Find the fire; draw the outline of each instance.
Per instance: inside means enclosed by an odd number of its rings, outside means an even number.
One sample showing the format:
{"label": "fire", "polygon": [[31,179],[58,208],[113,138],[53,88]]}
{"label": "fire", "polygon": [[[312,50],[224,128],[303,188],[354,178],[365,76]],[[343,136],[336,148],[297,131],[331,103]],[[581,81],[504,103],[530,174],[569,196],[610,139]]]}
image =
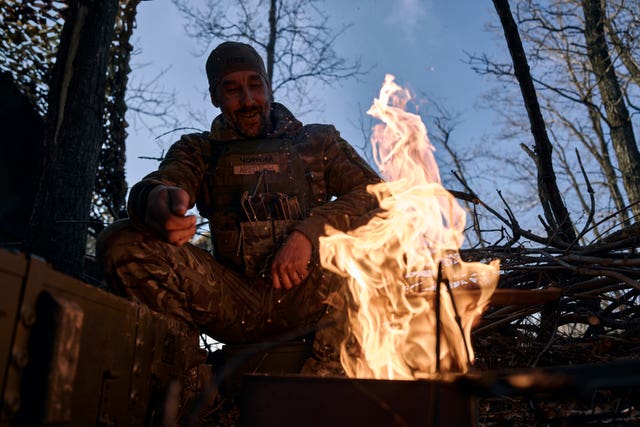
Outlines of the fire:
{"label": "fire", "polygon": [[[470,337],[473,321],[481,314],[497,284],[499,275],[499,261],[493,261],[489,264],[463,262],[457,254],[463,240],[466,213],[450,193],[442,187],[437,166],[425,127],[419,116],[405,111],[406,104],[411,98],[410,93],[396,84],[392,75],[387,75],[379,95],[367,113],[383,122],[375,126],[372,141],[374,159],[386,182],[367,188],[379,200],[380,210],[365,225],[346,234],[330,228],[320,242],[320,259],[324,267],[347,278],[349,309],[348,317],[350,338],[341,346],[341,362],[348,376],[362,378],[393,379],[415,379],[446,372],[466,372],[473,359]],[[347,341],[355,341],[358,351],[347,351]]]}

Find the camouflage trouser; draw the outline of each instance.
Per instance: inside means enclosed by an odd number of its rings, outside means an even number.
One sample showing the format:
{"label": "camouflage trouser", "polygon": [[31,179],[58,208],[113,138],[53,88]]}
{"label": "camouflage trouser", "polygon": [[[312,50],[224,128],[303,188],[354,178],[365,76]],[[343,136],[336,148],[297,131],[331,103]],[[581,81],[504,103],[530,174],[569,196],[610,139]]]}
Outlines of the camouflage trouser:
{"label": "camouflage trouser", "polygon": [[[109,226],[98,238],[97,255],[108,282],[117,293],[138,300],[156,311],[179,318],[197,327],[211,337],[225,343],[244,343],[277,339],[285,333],[291,339],[295,338],[295,331],[311,331],[316,323],[331,310],[326,310],[326,298],[340,287],[340,280],[318,267],[314,268],[309,277],[303,284],[290,290],[275,290],[267,283],[250,280],[218,262],[206,251],[188,243],[181,247],[162,242],[135,229],[129,220],[120,220]],[[334,349],[330,353],[335,353],[339,349]]]}

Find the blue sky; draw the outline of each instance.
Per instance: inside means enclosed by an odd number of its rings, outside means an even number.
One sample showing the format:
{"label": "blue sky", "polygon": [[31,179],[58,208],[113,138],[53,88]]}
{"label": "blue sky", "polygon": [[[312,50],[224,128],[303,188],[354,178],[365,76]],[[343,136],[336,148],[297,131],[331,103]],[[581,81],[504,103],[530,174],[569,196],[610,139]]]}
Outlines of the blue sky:
{"label": "blue sky", "polygon": [[[334,86],[315,84],[313,97],[322,100],[317,111],[298,117],[305,123],[318,122],[334,124],[346,139],[356,146],[362,146],[363,140],[359,120],[377,95],[387,72],[395,75],[398,83],[409,88],[421,98],[418,102],[428,105],[431,99],[436,99],[448,108],[461,114],[461,123],[456,129],[456,137],[460,149],[478,147],[483,136],[492,131],[495,125],[493,116],[481,108],[480,96],[489,89],[489,82],[474,73],[465,61],[466,53],[499,52],[504,42],[486,30],[486,24],[498,22],[491,1],[459,0],[454,2],[430,0],[325,0],[323,9],[329,13],[331,26],[353,25],[339,38],[335,48],[343,56],[360,56],[365,66],[373,66],[372,70],[358,81],[348,80]],[[203,67],[207,52],[184,32],[185,21],[169,0],[141,1],[133,39],[138,53],[133,59],[132,80],[150,79],[162,70],[167,70],[157,81],[163,88],[176,93],[176,111],[180,112],[180,126],[203,128],[208,127],[190,117],[190,112],[197,111],[209,121],[220,112],[211,105],[206,94],[207,82]],[[127,149],[127,181],[130,186],[156,167],[158,162],[138,158],[142,156],[156,157],[184,132],[176,132],[157,138],[166,128],[157,127],[151,133],[131,116]],[[287,99],[276,99],[287,105]],[[297,108],[290,106],[295,115]]]}

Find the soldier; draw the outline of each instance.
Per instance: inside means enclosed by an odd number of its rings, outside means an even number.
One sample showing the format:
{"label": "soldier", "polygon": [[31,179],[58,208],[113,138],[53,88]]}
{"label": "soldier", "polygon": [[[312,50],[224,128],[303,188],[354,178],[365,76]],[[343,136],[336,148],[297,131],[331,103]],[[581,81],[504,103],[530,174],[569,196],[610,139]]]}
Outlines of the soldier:
{"label": "soldier", "polygon": [[[290,337],[314,327],[325,313],[327,297],[340,286],[340,281],[318,266],[318,242],[327,225],[346,232],[362,223],[377,206],[376,198],[365,191],[367,185],[381,182],[379,177],[330,124],[302,125],[286,107],[271,100],[271,86],[261,57],[250,45],[226,41],[213,50],[206,63],[211,100],[222,112],[213,121],[210,132],[185,135],[169,149],[160,167],[131,188],[128,205],[129,219],[118,221],[104,231],[98,241],[98,256],[109,284],[119,293],[138,300],[155,310],[180,318],[223,343],[246,343],[273,340],[286,333]],[[201,216],[209,220],[214,255],[189,243],[196,230],[196,217],[187,213],[195,204]],[[335,358],[339,349],[320,342],[316,347]]]}

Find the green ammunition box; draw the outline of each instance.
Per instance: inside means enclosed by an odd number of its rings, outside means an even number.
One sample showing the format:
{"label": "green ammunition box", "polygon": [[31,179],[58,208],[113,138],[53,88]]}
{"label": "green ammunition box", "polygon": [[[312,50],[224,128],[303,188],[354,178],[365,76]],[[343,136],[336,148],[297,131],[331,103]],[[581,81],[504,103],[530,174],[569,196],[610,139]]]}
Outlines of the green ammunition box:
{"label": "green ammunition box", "polygon": [[210,374],[209,366],[204,364],[207,353],[200,349],[198,332],[183,323],[151,311],[145,307],[60,273],[38,258],[0,250],[0,422],[0,427],[45,425],[68,426],[147,426],[173,423],[188,411],[188,401],[199,393],[198,381]]}

